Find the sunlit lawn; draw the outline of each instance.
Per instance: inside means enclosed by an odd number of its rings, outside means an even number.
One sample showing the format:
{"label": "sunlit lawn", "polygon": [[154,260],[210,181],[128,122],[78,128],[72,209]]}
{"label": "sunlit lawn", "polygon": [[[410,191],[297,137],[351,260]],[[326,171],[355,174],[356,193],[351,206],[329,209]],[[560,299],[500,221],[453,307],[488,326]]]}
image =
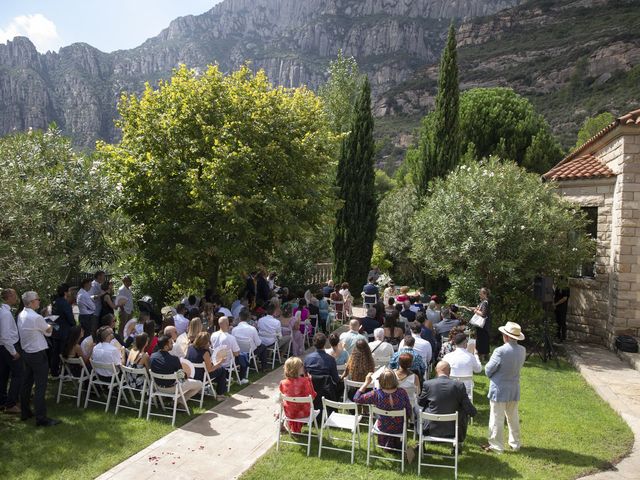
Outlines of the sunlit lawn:
{"label": "sunlit lawn", "polygon": [[[582,474],[608,468],[612,462],[629,452],[633,443],[633,434],[624,421],[592,390],[575,370],[562,360],[559,367],[552,363],[546,364],[532,358],[523,370],[520,412],[523,447],[519,453],[507,452],[501,455],[485,453],[479,446],[486,441],[488,420],[487,377],[477,374],[474,402],[479,411],[474,424],[470,426],[464,450],[459,462],[459,478],[473,479],[574,479]],[[400,463],[375,460],[371,467],[366,467],[366,438],[363,434],[354,465],[349,465],[349,454],[323,450],[322,459],[317,458],[317,441],[313,445],[311,458],[306,458],[306,448],[285,444],[278,453],[274,448],[243,476],[243,480],[289,479],[393,479],[400,475]],[[443,469],[423,469],[422,476],[426,478],[453,478],[453,471]],[[415,460],[405,471],[405,478],[418,478]]]}

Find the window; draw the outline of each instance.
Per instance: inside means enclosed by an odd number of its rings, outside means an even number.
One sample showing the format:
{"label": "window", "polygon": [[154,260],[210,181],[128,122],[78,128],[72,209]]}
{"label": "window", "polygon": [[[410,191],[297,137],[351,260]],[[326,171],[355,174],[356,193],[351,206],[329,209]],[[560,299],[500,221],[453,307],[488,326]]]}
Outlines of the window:
{"label": "window", "polygon": [[[597,239],[598,231],[597,232],[598,222],[598,207],[581,207],[581,211],[585,213],[587,217],[586,234],[593,239]],[[579,267],[578,272],[578,277],[594,277],[595,269],[595,258],[588,262],[587,262]]]}

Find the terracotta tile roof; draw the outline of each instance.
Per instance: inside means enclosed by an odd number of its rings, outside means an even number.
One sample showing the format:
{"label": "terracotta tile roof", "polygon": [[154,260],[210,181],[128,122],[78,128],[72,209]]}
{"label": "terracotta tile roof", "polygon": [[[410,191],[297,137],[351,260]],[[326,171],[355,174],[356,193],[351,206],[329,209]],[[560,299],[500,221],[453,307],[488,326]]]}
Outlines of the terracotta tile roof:
{"label": "terracotta tile roof", "polygon": [[590,149],[597,141],[619,126],[636,126],[640,127],[640,108],[622,116],[616,119],[580,146],[571,152],[554,167],[549,171],[543,175],[544,179],[564,180],[588,178],[596,178],[609,177],[615,174],[598,160]]}
{"label": "terracotta tile roof", "polygon": [[544,177],[547,180],[574,180],[590,178],[603,178],[615,176],[612,170],[602,163],[594,155],[588,154],[579,157],[570,159],[562,162],[545,174]]}

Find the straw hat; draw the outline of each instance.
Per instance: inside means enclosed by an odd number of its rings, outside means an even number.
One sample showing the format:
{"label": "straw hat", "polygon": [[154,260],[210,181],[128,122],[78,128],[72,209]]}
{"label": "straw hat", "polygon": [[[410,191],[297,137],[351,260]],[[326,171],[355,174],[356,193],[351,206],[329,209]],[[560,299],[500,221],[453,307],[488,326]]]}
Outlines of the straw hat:
{"label": "straw hat", "polygon": [[522,334],[520,325],[514,322],[508,322],[503,326],[499,327],[498,330],[502,333],[514,339],[519,340],[524,340],[525,338],[524,334]]}

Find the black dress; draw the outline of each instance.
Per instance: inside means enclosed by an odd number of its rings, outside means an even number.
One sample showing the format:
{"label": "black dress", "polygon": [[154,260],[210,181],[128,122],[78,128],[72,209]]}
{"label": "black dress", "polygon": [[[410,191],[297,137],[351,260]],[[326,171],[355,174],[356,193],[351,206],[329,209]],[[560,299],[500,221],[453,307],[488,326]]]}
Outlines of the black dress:
{"label": "black dress", "polygon": [[490,348],[490,338],[491,322],[489,304],[488,300],[484,300],[476,307],[480,309],[485,321],[483,328],[476,328],[476,348],[479,355],[488,355]]}

